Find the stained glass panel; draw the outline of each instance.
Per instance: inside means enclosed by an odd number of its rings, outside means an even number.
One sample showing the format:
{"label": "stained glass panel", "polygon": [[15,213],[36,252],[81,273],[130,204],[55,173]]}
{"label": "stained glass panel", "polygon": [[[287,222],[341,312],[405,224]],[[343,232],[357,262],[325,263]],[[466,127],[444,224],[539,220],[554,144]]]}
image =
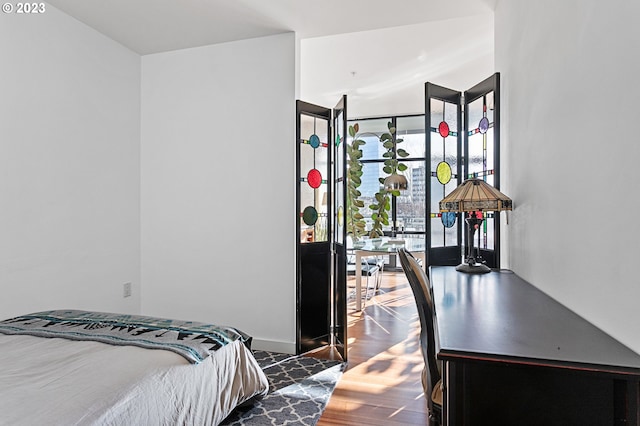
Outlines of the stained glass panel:
{"label": "stained glass panel", "polygon": [[328,122],[321,118],[302,114],[300,118],[301,133],[300,148],[300,205],[303,210],[300,214],[302,219],[301,224],[301,242],[328,241],[327,228],[327,177],[328,151],[329,147],[327,129]]}
{"label": "stained glass panel", "polygon": [[345,198],[344,189],[344,173],[345,161],[344,148],[346,129],[344,129],[344,111],[340,112],[334,121],[335,125],[335,161],[334,175],[335,185],[334,203],[333,203],[335,215],[334,236],[335,241],[339,243],[343,242],[345,237],[344,234],[345,230],[344,221],[344,202]]}
{"label": "stained glass panel", "polygon": [[460,136],[457,132],[458,126],[458,105],[438,99],[432,98],[430,102],[431,109],[430,120],[430,127],[431,137],[429,162],[430,166],[431,196],[430,203],[431,247],[446,247],[458,245],[457,227],[454,226],[457,219],[456,214],[442,216],[439,212],[439,201],[458,186],[458,144]]}
{"label": "stained glass panel", "polygon": [[[469,156],[467,173],[469,177],[479,177],[494,186],[494,167],[495,149],[493,113],[493,106],[494,92],[490,92],[467,104],[467,113],[469,118],[468,141]],[[483,224],[476,234],[475,246],[480,248],[494,250],[494,224],[492,212],[485,212]]]}

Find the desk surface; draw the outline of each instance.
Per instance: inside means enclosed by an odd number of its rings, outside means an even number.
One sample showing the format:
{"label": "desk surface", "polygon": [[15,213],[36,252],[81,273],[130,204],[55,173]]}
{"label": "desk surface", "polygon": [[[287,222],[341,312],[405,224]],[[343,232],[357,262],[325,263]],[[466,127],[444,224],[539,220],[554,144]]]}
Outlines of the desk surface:
{"label": "desk surface", "polygon": [[613,338],[510,271],[493,271],[487,274],[474,275],[458,272],[452,267],[432,267],[430,276],[433,289],[438,335],[438,357],[444,360],[465,359],[494,360],[536,365],[544,365],[574,369],[640,375],[640,356]]}

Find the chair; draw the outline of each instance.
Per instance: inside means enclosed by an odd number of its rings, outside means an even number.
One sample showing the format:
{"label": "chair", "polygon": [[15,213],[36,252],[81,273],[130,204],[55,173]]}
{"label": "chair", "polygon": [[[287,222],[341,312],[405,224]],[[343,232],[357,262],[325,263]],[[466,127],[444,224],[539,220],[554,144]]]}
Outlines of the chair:
{"label": "chair", "polygon": [[425,272],[412,254],[402,247],[398,252],[402,267],[408,280],[415,299],[421,326],[420,335],[420,344],[425,366],[422,373],[422,383],[429,411],[430,425],[441,425],[442,413],[443,389],[441,377],[441,366],[435,355],[435,338],[433,306],[429,280]]}
{"label": "chair", "polygon": [[[361,268],[361,276],[366,278],[366,287],[362,295],[365,301],[368,300],[369,286],[369,278],[375,276],[375,284],[373,288],[373,294],[379,286],[381,273],[382,272],[381,268],[377,263],[368,261],[366,259],[362,259]],[[356,272],[355,255],[347,255],[347,275],[351,276],[355,276]],[[354,288],[351,294],[355,295],[355,283],[350,287]]]}
{"label": "chair", "polygon": [[[368,298],[369,286],[369,278],[375,275],[375,285],[373,288],[373,295],[379,290],[385,263],[383,256],[367,256],[361,258],[361,271],[362,277],[366,278],[366,288],[362,295],[366,302]],[[347,253],[347,276],[355,276],[356,272],[354,248],[353,240],[351,235],[347,235],[346,241]],[[355,284],[354,284],[349,287],[355,287]],[[355,289],[352,293],[355,294]]]}
{"label": "chair", "polygon": [[382,279],[382,275],[384,271],[385,260],[383,256],[376,256],[374,257],[368,256],[362,258],[363,268],[364,268],[365,263],[369,268],[373,267],[377,267],[378,269],[375,283],[374,294],[379,290]]}

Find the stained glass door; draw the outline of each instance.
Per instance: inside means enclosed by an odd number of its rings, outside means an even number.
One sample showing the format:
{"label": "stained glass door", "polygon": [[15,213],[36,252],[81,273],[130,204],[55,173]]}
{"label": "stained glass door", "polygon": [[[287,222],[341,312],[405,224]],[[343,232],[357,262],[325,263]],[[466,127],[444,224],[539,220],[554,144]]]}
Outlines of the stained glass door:
{"label": "stained glass door", "polygon": [[[430,162],[430,180],[427,186],[427,192],[430,222],[430,229],[427,233],[427,260],[429,265],[458,265],[462,259],[462,240],[464,219],[460,213],[439,213],[439,201],[466,179],[474,177],[481,178],[499,190],[499,72],[464,92],[464,96],[459,92],[429,83],[425,83],[425,90],[428,158]],[[499,268],[500,251],[499,214],[492,212],[482,212],[484,220],[479,230],[475,234],[478,239],[473,245],[478,248],[483,261],[491,268]],[[470,242],[465,240],[464,244],[467,248]]]}
{"label": "stained glass door", "polygon": [[[465,134],[465,178],[480,178],[496,188],[500,189],[499,146],[500,111],[499,98],[499,72],[464,92]],[[473,245],[478,248],[481,257],[489,267],[498,269],[500,256],[500,215],[496,212],[482,212],[484,221],[476,232],[477,241]]]}
{"label": "stained glass door", "polygon": [[459,215],[455,213],[439,213],[439,201],[459,185],[462,181],[462,118],[461,93],[430,83],[425,83],[426,112],[425,116],[426,148],[426,157],[429,170],[427,174],[427,218],[429,226],[426,234],[427,248],[427,265],[458,265],[461,259],[462,225]]}
{"label": "stained glass door", "polygon": [[333,197],[332,202],[334,215],[333,220],[333,251],[332,292],[331,297],[333,310],[332,315],[332,334],[333,340],[332,344],[345,362],[347,358],[347,289],[346,285],[347,273],[346,226],[344,213],[346,202],[346,148],[347,114],[346,110],[347,99],[345,94],[333,110],[333,147],[334,151],[333,160]]}
{"label": "stained glass door", "polygon": [[297,100],[297,132],[296,136],[297,170],[296,200],[297,206],[297,228],[299,235],[296,247],[296,309],[297,328],[296,345],[297,354],[330,345],[346,360],[346,261],[344,212],[345,198],[345,157],[344,132],[346,128],[346,97],[343,97],[334,110]]}

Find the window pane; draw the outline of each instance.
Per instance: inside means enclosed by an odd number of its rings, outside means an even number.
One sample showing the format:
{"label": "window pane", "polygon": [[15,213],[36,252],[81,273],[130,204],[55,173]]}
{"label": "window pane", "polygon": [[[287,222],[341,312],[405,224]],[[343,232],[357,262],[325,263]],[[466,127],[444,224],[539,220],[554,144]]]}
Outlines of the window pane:
{"label": "window pane", "polygon": [[424,114],[419,116],[401,117],[396,119],[397,138],[403,139],[402,143],[398,144],[398,148],[404,149],[409,155],[403,163],[409,167],[403,173],[409,181],[408,190],[402,192],[396,201],[396,219],[399,232],[425,232],[426,188],[425,183],[426,169],[424,160],[426,137],[424,130]]}
{"label": "window pane", "polygon": [[387,123],[391,121],[391,118],[383,118],[381,119],[370,119],[357,121],[359,128],[358,135],[367,143],[362,147],[363,153],[362,160],[366,160],[379,159],[383,155],[384,149],[379,141],[379,136],[388,131]]}
{"label": "window pane", "polygon": [[425,226],[426,193],[425,168],[424,161],[408,161],[404,163],[409,167],[404,173],[409,182],[408,190],[402,191],[400,196],[396,200],[396,220],[399,231],[408,232],[425,232]]}
{"label": "window pane", "polygon": [[[389,226],[383,226],[384,233],[390,236],[394,224],[399,227],[398,232],[405,232],[424,233],[426,228],[425,220],[426,212],[426,182],[427,170],[425,162],[425,143],[426,139],[424,115],[395,117],[396,129],[396,137],[404,140],[397,145],[397,149],[404,149],[410,156],[398,159],[406,165],[407,169],[400,172],[408,179],[408,189],[395,199],[395,205],[392,201],[392,209],[389,213]],[[349,121],[350,126],[358,122],[359,130],[359,137],[367,142],[362,148],[363,175],[361,179],[362,183],[359,189],[362,194],[360,198],[366,206],[360,210],[365,219],[367,232],[371,229],[372,222],[371,218],[372,212],[369,206],[375,202],[375,193],[379,190],[381,185],[379,178],[388,176],[383,171],[384,163],[383,153],[387,151],[378,140],[381,133],[388,132],[388,124],[393,118],[378,118],[380,119],[356,120]],[[415,237],[425,239],[424,235],[414,235]]]}
{"label": "window pane", "polygon": [[[373,212],[370,207],[375,201],[375,193],[379,190],[381,185],[378,178],[383,175],[383,164],[379,162],[367,163],[363,164],[363,176],[361,177],[362,183],[360,187],[361,195],[360,199],[364,202],[364,207],[360,211],[365,218],[367,233],[372,227],[372,222],[371,217]],[[383,229],[391,229],[388,227],[383,227]]]}
{"label": "window pane", "polygon": [[424,129],[425,124],[423,115],[418,116],[406,117],[399,117],[396,122],[397,138],[402,138],[403,142],[398,145],[398,148],[401,148],[405,150],[409,153],[409,158],[425,158],[425,141],[426,141]]}

